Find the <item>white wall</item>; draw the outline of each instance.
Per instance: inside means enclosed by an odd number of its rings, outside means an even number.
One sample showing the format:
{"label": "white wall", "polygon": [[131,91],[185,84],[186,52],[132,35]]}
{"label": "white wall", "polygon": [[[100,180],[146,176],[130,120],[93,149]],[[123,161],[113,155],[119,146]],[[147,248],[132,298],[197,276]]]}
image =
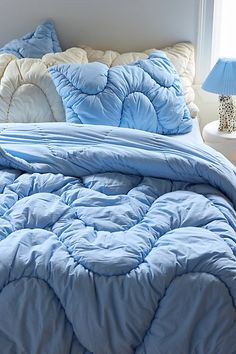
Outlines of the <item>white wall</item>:
{"label": "white wall", "polygon": [[218,113],[218,95],[203,91],[199,85],[195,85],[195,101],[199,108],[199,118],[201,129],[208,123],[219,118]]}
{"label": "white wall", "polygon": [[197,39],[198,5],[198,0],[1,0],[0,23],[0,46],[11,39],[32,30],[38,22],[51,17],[55,22],[63,48],[67,48],[77,44],[85,44],[104,49],[109,48],[124,51],[145,49],[159,45],[160,46],[186,40],[196,43]]}

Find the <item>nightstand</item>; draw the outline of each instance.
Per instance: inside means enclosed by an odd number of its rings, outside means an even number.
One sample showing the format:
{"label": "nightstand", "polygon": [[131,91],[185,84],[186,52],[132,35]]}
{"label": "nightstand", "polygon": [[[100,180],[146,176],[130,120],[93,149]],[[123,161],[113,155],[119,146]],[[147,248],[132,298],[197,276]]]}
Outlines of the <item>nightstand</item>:
{"label": "nightstand", "polygon": [[231,133],[218,131],[219,122],[218,120],[207,124],[204,128],[203,131],[203,138],[205,143],[221,153],[226,157],[235,165],[236,165],[236,131]]}

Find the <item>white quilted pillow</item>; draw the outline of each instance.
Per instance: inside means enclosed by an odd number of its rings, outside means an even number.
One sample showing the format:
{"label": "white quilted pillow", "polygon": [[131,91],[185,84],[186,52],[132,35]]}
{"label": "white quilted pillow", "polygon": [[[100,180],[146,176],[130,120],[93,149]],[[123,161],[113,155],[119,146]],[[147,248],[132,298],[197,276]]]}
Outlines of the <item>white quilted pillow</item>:
{"label": "white quilted pillow", "polygon": [[65,114],[62,101],[47,70],[50,66],[61,63],[87,63],[87,56],[85,50],[78,48],[71,48],[64,52],[55,54],[53,53],[47,54],[40,59],[18,59],[14,56],[9,54],[0,54],[0,123],[11,122],[22,122],[26,123],[33,122],[44,122],[65,121]]}
{"label": "white quilted pillow", "polygon": [[[194,46],[190,43],[177,43],[176,45],[160,49],[165,52],[175,67],[177,71],[180,76],[183,86],[185,100],[188,106],[192,117],[197,117],[198,109],[194,102],[194,91],[192,86],[195,74]],[[81,47],[87,52],[88,60],[89,62],[98,61],[103,63],[109,66],[109,67],[119,65],[127,64],[131,62],[139,59],[143,59],[147,58],[150,53],[155,51],[158,49],[150,49],[143,52],[132,52],[120,54],[119,52],[110,50],[103,51],[99,50],[96,50],[86,46]]]}

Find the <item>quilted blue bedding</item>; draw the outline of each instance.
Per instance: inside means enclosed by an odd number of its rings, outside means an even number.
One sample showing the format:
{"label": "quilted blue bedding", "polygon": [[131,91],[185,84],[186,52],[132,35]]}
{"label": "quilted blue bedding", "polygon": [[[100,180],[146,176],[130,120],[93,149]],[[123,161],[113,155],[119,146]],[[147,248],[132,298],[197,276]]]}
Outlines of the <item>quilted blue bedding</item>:
{"label": "quilted blue bedding", "polygon": [[236,175],[232,165],[211,149],[201,145],[196,147],[177,142],[167,137],[146,132],[114,127],[48,123],[43,125],[7,126],[0,133],[0,288],[0,352],[6,354],[20,353],[81,354],[89,353],[104,354],[229,354],[236,353],[236,239],[235,235],[236,225]]}
{"label": "quilted blue bedding", "polygon": [[51,20],[47,20],[37,26],[35,30],[31,32],[26,34],[22,37],[18,39],[15,39],[4,45],[0,50],[0,54],[7,53],[14,55],[19,59],[26,58],[42,58],[45,54],[53,52],[54,53],[62,51],[60,45],[54,25]]}
{"label": "quilted blue bedding", "polygon": [[184,134],[192,130],[192,121],[189,110],[184,99],[183,90],[180,78],[174,66],[162,51],[158,51],[149,55],[147,59],[141,60],[125,65],[120,65],[110,68],[107,65],[97,62],[85,64],[64,64],[52,66],[48,70],[52,77],[57,90],[63,101],[66,114],[66,120],[72,123],[104,125],[137,129],[155,133],[169,135]]}

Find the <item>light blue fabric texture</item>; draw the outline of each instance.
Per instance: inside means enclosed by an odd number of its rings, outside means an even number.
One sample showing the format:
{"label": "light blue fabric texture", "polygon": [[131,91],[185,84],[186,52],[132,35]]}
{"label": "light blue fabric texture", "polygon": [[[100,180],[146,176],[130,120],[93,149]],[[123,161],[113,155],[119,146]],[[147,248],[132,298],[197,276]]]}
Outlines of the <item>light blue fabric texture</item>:
{"label": "light blue fabric texture", "polygon": [[219,354],[234,353],[236,349],[235,335],[236,331],[236,235],[236,175],[234,167],[220,155],[204,145],[193,146],[174,141],[168,137],[130,129],[88,125],[47,123],[9,126],[2,128],[0,136],[0,306],[0,347],[3,354],[21,353],[94,354],[163,354],[170,353],[193,354]]}
{"label": "light blue fabric texture", "polygon": [[190,114],[184,100],[180,79],[175,69],[165,54],[161,50],[151,54],[148,59],[142,60],[126,65],[113,67],[109,69],[106,65],[96,62],[82,65],[70,64],[58,65],[48,69],[53,79],[58,92],[62,98],[66,111],[66,118],[68,122],[87,124],[93,124],[125,127],[163,134],[183,134],[192,130],[192,123]]}
{"label": "light blue fabric texture", "polygon": [[61,49],[57,35],[53,22],[48,20],[41,24],[36,27],[35,31],[29,33],[18,39],[14,39],[5,45],[0,49],[0,53],[9,53],[14,55],[18,58],[40,58],[44,55],[48,53],[55,52],[61,52]]}

